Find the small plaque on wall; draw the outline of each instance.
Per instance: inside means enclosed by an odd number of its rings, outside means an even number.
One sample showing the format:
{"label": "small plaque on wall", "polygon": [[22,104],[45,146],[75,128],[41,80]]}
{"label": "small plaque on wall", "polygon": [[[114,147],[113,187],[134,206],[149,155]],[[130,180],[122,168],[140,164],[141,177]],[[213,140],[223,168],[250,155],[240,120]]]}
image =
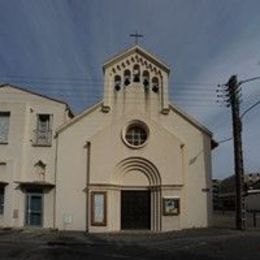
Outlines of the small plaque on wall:
{"label": "small plaque on wall", "polygon": [[106,192],[92,192],[91,195],[91,225],[96,226],[106,226],[106,206],[107,208],[106,201]]}
{"label": "small plaque on wall", "polygon": [[163,198],[163,215],[168,216],[175,215],[179,215],[180,213],[180,198],[172,197],[166,197],[168,198]]}

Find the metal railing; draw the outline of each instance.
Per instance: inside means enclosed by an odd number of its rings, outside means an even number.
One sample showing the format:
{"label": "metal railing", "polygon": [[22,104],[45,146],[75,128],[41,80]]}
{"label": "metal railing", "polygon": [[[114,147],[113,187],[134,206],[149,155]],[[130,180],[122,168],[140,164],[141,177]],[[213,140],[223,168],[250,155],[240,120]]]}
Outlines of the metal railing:
{"label": "metal railing", "polygon": [[40,146],[51,146],[52,142],[52,130],[44,130],[35,129],[34,132],[33,145]]}

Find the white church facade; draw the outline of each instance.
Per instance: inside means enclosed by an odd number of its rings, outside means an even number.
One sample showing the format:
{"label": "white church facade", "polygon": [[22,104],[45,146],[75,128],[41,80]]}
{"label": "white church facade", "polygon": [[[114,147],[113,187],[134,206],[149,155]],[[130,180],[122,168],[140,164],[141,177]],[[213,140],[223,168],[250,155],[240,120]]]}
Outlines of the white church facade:
{"label": "white church facade", "polygon": [[[39,226],[64,230],[78,230],[92,232],[111,232],[134,229],[139,230],[166,231],[197,227],[207,227],[210,223],[212,210],[211,187],[211,152],[213,144],[212,133],[195,120],[175,106],[169,103],[168,89],[169,67],[139,46],[134,46],[109,60],[104,65],[104,93],[102,101],[73,118],[66,105],[53,100],[43,101],[52,104],[43,114],[51,114],[53,128],[51,153],[46,146],[29,153],[25,148],[15,151],[6,144],[0,145],[0,169],[5,168],[5,172],[0,172],[0,185],[6,191],[3,202],[4,208],[2,216],[0,210],[0,225],[13,226],[34,226],[34,220]],[[10,123],[14,113],[10,112],[15,103],[5,109],[0,87],[0,116],[9,113]],[[21,145],[28,141],[32,132],[29,118],[22,124],[27,137],[21,140]],[[31,224],[26,220],[32,203],[37,209]],[[12,168],[8,164],[17,165],[16,158],[11,155],[19,152],[21,165]],[[28,103],[27,114],[34,114],[35,108]],[[41,204],[38,197],[29,203],[31,196],[41,194]],[[45,169],[44,178],[34,177]],[[10,156],[6,154],[6,149],[10,149]],[[19,169],[27,174],[18,174]],[[35,148],[28,143],[29,150]],[[36,219],[41,213],[41,221]],[[11,132],[12,123],[8,127]],[[20,213],[15,215],[15,210]]]}

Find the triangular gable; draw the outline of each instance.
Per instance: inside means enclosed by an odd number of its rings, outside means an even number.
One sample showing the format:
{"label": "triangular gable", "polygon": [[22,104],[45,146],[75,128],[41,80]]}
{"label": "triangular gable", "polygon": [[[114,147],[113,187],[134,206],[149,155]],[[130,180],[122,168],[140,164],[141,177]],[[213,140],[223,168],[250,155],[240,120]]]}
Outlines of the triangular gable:
{"label": "triangular gable", "polygon": [[200,123],[195,119],[178,107],[174,105],[170,104],[170,106],[169,106],[171,110],[177,113],[189,122],[194,126],[206,134],[211,138],[211,148],[212,150],[218,147],[219,143],[213,139],[213,133],[203,125]]}
{"label": "triangular gable", "polygon": [[69,106],[66,102],[56,99],[50,97],[30,90],[24,89],[24,88],[12,85],[11,85],[8,83],[0,85],[0,89],[6,88],[10,88],[20,91],[25,92],[25,93],[40,97],[46,99],[47,99],[54,102],[60,103],[65,105],[68,110],[71,117],[74,117],[74,115]]}
{"label": "triangular gable", "polygon": [[99,102],[94,104],[94,105],[87,109],[82,112],[69,121],[65,123],[56,130],[56,133],[57,135],[72,125],[73,125],[80,120],[94,111],[98,108],[100,107],[101,109],[103,102],[101,101]]}
{"label": "triangular gable", "polygon": [[170,109],[175,112],[179,114],[181,116],[186,120],[188,121],[197,128],[205,133],[211,137],[213,136],[213,133],[204,126],[191,116],[175,105],[171,104],[170,105]]}
{"label": "triangular gable", "polygon": [[170,69],[168,65],[158,59],[153,55],[137,45],[134,46],[128,49],[124,50],[118,54],[111,58],[106,62],[105,62],[103,66],[103,69],[104,71],[107,67],[112,66],[116,63],[125,58],[135,53],[140,54],[140,55],[145,57],[146,59],[150,61],[163,70],[167,73],[171,72],[170,71]]}

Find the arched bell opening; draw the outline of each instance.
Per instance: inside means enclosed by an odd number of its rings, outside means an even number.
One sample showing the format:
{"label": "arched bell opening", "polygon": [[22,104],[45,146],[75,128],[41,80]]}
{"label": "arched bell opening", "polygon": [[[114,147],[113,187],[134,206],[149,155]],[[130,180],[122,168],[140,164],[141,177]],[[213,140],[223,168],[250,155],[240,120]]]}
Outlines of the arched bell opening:
{"label": "arched bell opening", "polygon": [[137,64],[135,64],[133,68],[133,81],[136,82],[140,82],[140,66]]}
{"label": "arched bell opening", "polygon": [[129,71],[128,69],[124,71],[124,85],[127,86],[131,83],[131,74],[130,69]]}
{"label": "arched bell opening", "polygon": [[157,77],[153,77],[152,82],[152,88],[153,92],[158,93],[159,91],[159,79]]}
{"label": "arched bell opening", "polygon": [[145,70],[143,73],[143,76],[142,77],[143,83],[145,90],[148,90],[150,85],[150,77],[149,72]]}
{"label": "arched bell opening", "polygon": [[118,91],[121,89],[121,77],[118,75],[117,74],[114,78],[114,88],[117,92]]}

